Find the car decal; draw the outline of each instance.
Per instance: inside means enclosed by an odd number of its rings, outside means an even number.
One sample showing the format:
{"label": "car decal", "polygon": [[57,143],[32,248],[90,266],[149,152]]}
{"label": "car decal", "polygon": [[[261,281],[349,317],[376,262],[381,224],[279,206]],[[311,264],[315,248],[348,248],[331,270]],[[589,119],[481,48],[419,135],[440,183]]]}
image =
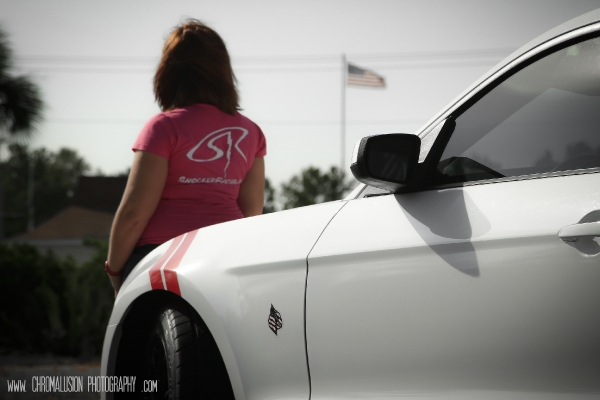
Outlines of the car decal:
{"label": "car decal", "polygon": [[167,250],[149,270],[151,286],[153,290],[167,290],[180,296],[181,294],[176,271],[175,270],[179,265],[183,257],[197,234],[197,230],[175,237]]}
{"label": "car decal", "polygon": [[283,325],[283,320],[280,313],[274,308],[273,304],[271,304],[270,312],[268,320],[268,325],[269,327],[277,337],[279,329],[282,329]]}

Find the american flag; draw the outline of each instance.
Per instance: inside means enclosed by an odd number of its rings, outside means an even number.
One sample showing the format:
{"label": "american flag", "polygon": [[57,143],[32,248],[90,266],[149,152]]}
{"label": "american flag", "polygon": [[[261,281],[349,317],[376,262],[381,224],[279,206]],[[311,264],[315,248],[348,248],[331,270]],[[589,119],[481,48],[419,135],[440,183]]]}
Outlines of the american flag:
{"label": "american flag", "polygon": [[349,85],[363,86],[376,87],[380,87],[384,88],[386,85],[385,80],[382,76],[378,75],[373,72],[356,66],[349,63],[346,65],[348,66],[347,83]]}

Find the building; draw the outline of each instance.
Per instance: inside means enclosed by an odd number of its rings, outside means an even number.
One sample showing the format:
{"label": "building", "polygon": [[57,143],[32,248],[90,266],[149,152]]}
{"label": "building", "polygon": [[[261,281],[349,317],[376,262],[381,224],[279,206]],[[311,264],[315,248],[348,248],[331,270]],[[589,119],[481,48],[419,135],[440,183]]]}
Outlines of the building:
{"label": "building", "polygon": [[95,248],[83,244],[85,238],[108,238],[113,220],[125,188],[127,177],[81,176],[73,198],[72,205],[40,225],[30,232],[17,236],[9,241],[32,244],[43,252],[51,250],[60,257],[72,256],[78,264],[90,260],[95,253]]}

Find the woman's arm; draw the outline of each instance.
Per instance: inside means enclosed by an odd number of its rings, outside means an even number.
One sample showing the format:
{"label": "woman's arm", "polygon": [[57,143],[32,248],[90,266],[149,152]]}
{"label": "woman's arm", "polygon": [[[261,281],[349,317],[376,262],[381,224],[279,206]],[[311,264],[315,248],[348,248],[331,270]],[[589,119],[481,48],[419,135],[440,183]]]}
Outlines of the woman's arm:
{"label": "woman's arm", "polygon": [[[168,160],[155,154],[144,151],[136,151],[133,163],[122,200],[116,214],[112,225],[109,245],[108,262],[111,271],[120,271],[127,261],[151,217],[155,211],[164,188],[168,172]],[[121,276],[110,276],[116,294],[121,286]]]}
{"label": "woman's arm", "polygon": [[262,157],[255,158],[252,166],[241,184],[237,200],[237,203],[245,218],[248,217],[262,214],[264,199],[264,189],[265,173],[264,158]]}

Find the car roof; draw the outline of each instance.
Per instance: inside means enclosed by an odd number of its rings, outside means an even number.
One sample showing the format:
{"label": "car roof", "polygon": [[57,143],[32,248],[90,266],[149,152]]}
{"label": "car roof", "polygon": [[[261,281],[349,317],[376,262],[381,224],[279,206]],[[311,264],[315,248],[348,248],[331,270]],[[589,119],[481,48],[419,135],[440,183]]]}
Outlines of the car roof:
{"label": "car roof", "polygon": [[553,28],[524,45],[512,53],[491,69],[471,85],[448,105],[444,108],[424,125],[415,133],[420,137],[432,130],[437,124],[439,119],[453,106],[479,86],[490,77],[507,65],[529,51],[562,35],[588,25],[596,23],[600,21],[600,8],[581,15]]}

